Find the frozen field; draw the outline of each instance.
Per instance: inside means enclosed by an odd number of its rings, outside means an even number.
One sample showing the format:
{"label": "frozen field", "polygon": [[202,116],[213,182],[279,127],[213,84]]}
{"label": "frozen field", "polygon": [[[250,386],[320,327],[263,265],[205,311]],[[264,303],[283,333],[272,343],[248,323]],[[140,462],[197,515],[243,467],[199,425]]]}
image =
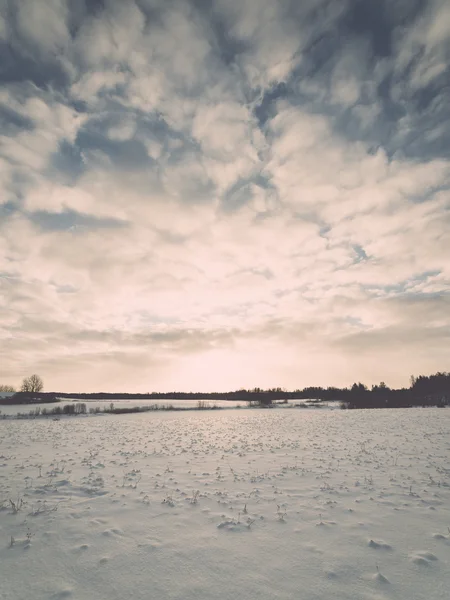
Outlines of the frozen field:
{"label": "frozen field", "polygon": [[[112,401],[116,408],[139,407],[146,407],[154,405],[163,407],[169,405],[178,408],[196,409],[198,400],[162,399],[147,399],[107,400],[90,400],[63,398],[59,403],[38,403],[28,404],[0,405],[0,415],[14,416],[20,413],[27,414],[37,408],[51,410],[56,407],[79,402],[85,403],[88,411],[93,408],[108,409]],[[207,406],[214,406],[228,409],[238,407],[247,407],[247,402],[243,400],[239,401],[229,400],[204,400]],[[339,408],[339,402],[321,402],[320,408],[335,409]],[[312,401],[297,399],[293,399],[288,401],[287,405],[307,404]],[[280,399],[274,403],[279,403],[283,407],[285,406]]]}
{"label": "frozen field", "polygon": [[219,412],[154,413],[120,416],[93,416],[55,420],[0,420],[0,596],[2,600],[80,599],[175,599],[179,600],[290,599],[447,600],[450,596],[450,409],[425,409],[362,411],[230,410]]}
{"label": "frozen field", "polygon": [[[186,408],[195,409],[198,401],[194,400],[164,399],[162,400],[156,399],[98,400],[72,399],[63,397],[59,403],[38,403],[28,404],[0,405],[0,414],[11,416],[21,413],[28,413],[36,408],[38,408],[50,410],[58,406],[62,407],[67,404],[76,403],[85,403],[88,411],[92,408],[108,409],[112,402],[116,408],[139,407],[145,407],[154,405],[161,406],[171,405],[176,408]],[[244,401],[223,401],[219,400],[215,401],[205,400],[206,404],[212,406],[217,406],[223,408],[233,408],[237,406],[245,406],[248,404]]]}

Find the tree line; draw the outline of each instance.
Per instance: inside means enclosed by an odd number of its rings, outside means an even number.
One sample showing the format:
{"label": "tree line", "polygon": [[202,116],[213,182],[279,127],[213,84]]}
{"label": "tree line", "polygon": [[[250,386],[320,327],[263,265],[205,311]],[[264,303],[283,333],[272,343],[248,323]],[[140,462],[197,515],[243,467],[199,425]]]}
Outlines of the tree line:
{"label": "tree line", "polygon": [[[340,401],[343,408],[351,409],[362,408],[394,408],[418,406],[450,406],[450,372],[439,372],[428,376],[412,376],[409,388],[392,389],[383,382],[370,388],[360,382],[344,388],[315,386],[289,391],[280,387],[264,389],[258,387],[227,392],[180,392],[118,393],[93,393],[59,392],[47,393],[43,392],[43,382],[39,376],[33,375],[23,380],[21,391],[11,398],[1,401],[5,403],[23,400],[23,402],[36,401],[46,402],[61,398],[68,398],[90,400],[151,399],[155,400],[170,399],[203,400],[238,400],[250,402],[256,402],[260,405],[270,405],[274,400],[305,399],[323,401]],[[14,391],[1,389],[8,386],[0,386],[0,391]]]}

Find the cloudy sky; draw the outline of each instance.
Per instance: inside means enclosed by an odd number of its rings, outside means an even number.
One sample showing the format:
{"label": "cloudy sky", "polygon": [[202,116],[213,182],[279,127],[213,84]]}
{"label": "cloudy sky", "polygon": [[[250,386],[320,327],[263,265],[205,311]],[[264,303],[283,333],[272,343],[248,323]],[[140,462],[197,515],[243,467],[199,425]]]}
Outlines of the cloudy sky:
{"label": "cloudy sky", "polygon": [[0,0],[0,382],[19,385],[23,376],[38,372],[48,390],[79,391],[224,390],[257,386],[349,385],[354,381],[408,386],[410,375],[450,369],[450,2],[441,0]]}

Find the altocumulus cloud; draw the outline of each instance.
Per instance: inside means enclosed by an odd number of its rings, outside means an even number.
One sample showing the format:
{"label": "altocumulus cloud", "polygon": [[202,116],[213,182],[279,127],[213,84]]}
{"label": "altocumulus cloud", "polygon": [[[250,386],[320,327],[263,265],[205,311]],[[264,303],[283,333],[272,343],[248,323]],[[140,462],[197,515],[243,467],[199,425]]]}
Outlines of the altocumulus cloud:
{"label": "altocumulus cloud", "polygon": [[230,389],[242,386],[348,384],[355,380],[405,385],[410,374],[448,368],[450,350],[450,5],[447,0],[364,0],[330,1],[215,0],[0,0],[0,379],[13,383],[30,372],[40,372],[49,388],[63,390],[111,390]]}

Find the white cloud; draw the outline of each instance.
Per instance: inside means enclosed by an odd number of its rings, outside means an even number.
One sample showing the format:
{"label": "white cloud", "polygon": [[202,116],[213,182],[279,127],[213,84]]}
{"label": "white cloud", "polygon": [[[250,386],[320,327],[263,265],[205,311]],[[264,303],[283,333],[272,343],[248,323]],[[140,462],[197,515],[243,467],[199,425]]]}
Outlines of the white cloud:
{"label": "white cloud", "polygon": [[23,98],[23,91],[19,86],[13,87],[10,91],[6,90],[0,94],[0,102],[9,109],[11,109],[25,119],[30,120],[32,124],[31,128],[19,131],[14,135],[8,135],[4,134],[0,136],[0,156],[10,163],[8,170],[15,168],[23,171],[28,176],[32,176],[46,167],[51,155],[58,150],[59,143],[64,140],[74,141],[77,133],[86,118],[73,109],[47,96],[40,93],[35,89],[28,87]]}
{"label": "white cloud", "polygon": [[84,101],[93,108],[99,104],[98,93],[108,90],[114,90],[117,85],[125,84],[127,81],[127,75],[123,72],[115,70],[109,71],[88,71],[82,74],[80,78],[72,85],[71,90],[72,97],[76,99],[80,99]]}
{"label": "white cloud", "polygon": [[44,54],[50,54],[54,55],[64,50],[69,43],[70,35],[67,27],[68,13],[68,5],[66,0],[46,0],[43,2],[40,0],[17,0],[15,6],[17,30],[20,37],[35,50]]}
{"label": "white cloud", "polygon": [[288,3],[284,2],[273,3],[265,0],[257,3],[249,1],[237,3],[230,3],[223,0],[216,0],[215,9],[226,19],[230,29],[230,36],[249,45],[250,49],[240,55],[238,60],[250,85],[255,88],[266,88],[286,80],[300,58],[297,53],[304,41],[303,32],[299,32],[298,26],[287,19]]}
{"label": "white cloud", "polygon": [[136,47],[141,42],[145,21],[144,16],[133,0],[131,0],[125,4],[121,2],[107,2],[105,11],[94,17],[85,20],[75,41],[74,50],[81,58],[86,66],[91,69],[95,69],[99,67],[107,67],[112,68],[116,65],[126,63]]}
{"label": "white cloud", "polygon": [[131,117],[126,117],[128,118],[121,119],[119,123],[109,128],[108,135],[110,139],[120,141],[125,141],[133,138],[136,132],[137,128],[135,120]]}

